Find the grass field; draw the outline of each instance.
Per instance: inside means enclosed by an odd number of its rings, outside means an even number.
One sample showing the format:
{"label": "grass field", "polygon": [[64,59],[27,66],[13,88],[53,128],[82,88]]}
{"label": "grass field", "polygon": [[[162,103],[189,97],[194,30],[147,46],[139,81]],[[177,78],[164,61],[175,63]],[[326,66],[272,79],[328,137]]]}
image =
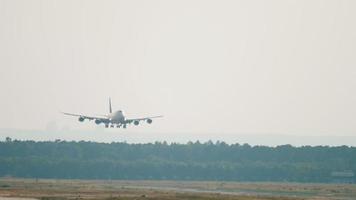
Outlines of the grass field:
{"label": "grass field", "polygon": [[169,200],[184,199],[204,200],[215,199],[222,199],[257,200],[284,200],[303,199],[324,200],[328,199],[343,200],[356,200],[356,185],[326,184],[309,184],[287,183],[251,183],[229,182],[211,182],[189,181],[122,181],[100,180],[77,180],[29,179],[13,179],[5,178],[0,180],[0,200],[14,200],[17,198],[24,198],[50,200],[81,199],[101,199],[112,200],[125,199],[129,200],[156,199],[165,199]]}

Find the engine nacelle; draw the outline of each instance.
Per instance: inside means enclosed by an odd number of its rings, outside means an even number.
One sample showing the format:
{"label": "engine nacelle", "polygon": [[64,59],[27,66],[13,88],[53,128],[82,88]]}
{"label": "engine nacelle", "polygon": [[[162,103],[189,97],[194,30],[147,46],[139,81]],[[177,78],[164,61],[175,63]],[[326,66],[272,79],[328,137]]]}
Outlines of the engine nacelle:
{"label": "engine nacelle", "polygon": [[152,123],[152,119],[148,119],[146,120],[148,124],[151,124]]}
{"label": "engine nacelle", "polygon": [[80,117],[78,119],[79,122],[83,122],[85,119],[86,118]]}
{"label": "engine nacelle", "polygon": [[139,121],[134,121],[134,125],[137,125],[135,126],[139,125]]}
{"label": "engine nacelle", "polygon": [[99,119],[96,119],[95,122],[97,125],[101,124],[103,122]]}

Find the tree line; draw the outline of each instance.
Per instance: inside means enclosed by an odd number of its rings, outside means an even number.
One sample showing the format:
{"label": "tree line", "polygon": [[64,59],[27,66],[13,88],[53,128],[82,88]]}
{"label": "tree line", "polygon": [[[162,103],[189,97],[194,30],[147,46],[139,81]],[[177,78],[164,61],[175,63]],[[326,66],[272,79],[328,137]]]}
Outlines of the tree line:
{"label": "tree line", "polygon": [[[90,179],[165,180],[208,180],[231,181],[282,181],[305,182],[332,182],[335,178],[331,174],[338,171],[347,171],[356,172],[356,147],[340,146],[336,147],[322,146],[308,146],[296,147],[289,145],[283,145],[274,147],[262,146],[252,146],[248,144],[227,144],[223,142],[189,142],[185,144],[160,142],[141,144],[132,144],[121,142],[104,143],[80,141],[47,141],[41,142],[12,140],[8,138],[0,143],[0,176],[32,178]],[[347,178],[355,182],[355,176]]]}

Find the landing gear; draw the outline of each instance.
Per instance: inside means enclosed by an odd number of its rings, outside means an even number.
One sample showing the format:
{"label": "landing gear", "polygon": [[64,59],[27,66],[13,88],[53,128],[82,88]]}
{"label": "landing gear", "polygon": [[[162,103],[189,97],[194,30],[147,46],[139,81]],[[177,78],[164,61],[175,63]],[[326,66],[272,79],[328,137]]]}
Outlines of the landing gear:
{"label": "landing gear", "polygon": [[120,124],[122,123],[118,124],[111,124],[107,123],[109,124],[105,124],[105,128],[116,128],[114,127],[118,128],[122,128],[121,127],[125,128],[128,126],[125,124]]}

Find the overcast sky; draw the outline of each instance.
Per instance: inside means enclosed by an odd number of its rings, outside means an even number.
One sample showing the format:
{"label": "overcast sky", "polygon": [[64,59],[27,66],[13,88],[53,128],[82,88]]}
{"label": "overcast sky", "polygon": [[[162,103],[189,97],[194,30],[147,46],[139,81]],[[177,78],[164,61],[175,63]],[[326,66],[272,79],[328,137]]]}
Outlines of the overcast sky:
{"label": "overcast sky", "polygon": [[356,136],[356,22],[356,1],[350,0],[233,0],[229,1],[217,0],[138,1],[132,0],[123,1],[29,0],[0,0],[0,79],[1,103],[0,128],[24,130],[99,130],[92,122],[80,124],[76,118],[61,115],[59,111],[89,114],[104,114],[108,112],[108,97],[112,98],[114,109],[122,109],[129,118],[161,114],[166,117],[154,121],[152,125],[145,125],[127,130],[114,130],[118,135],[133,132],[156,134],[158,138],[164,135],[173,140],[182,134],[196,138],[203,133],[214,140],[224,133],[227,139],[243,134],[266,135],[271,134],[300,136],[305,135],[330,136],[347,135]]}

